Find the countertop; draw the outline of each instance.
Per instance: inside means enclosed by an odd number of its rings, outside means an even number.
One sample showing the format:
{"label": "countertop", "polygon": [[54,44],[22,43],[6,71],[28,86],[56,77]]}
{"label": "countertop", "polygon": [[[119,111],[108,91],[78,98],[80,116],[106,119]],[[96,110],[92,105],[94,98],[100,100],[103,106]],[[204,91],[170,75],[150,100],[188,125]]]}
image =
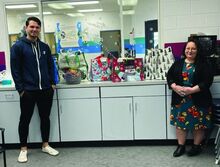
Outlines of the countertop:
{"label": "countertop", "polygon": [[[66,88],[72,88],[95,87],[106,87],[123,86],[132,86],[149,85],[157,85],[166,84],[166,80],[152,80],[136,81],[118,82],[114,83],[110,81],[97,82],[93,82],[85,80],[84,80],[79,84],[64,84],[66,83],[61,84],[57,84],[56,87],[57,89]],[[2,91],[15,90],[15,86],[13,82],[11,85],[4,85],[0,84],[0,91]],[[220,76],[215,76],[214,80],[214,84],[216,82],[220,82]]]}

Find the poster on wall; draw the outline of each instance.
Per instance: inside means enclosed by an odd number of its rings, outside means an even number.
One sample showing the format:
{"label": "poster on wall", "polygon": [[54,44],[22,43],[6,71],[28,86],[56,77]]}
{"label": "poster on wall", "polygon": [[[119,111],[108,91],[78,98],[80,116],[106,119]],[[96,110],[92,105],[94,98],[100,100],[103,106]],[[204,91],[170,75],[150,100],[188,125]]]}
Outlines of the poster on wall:
{"label": "poster on wall", "polygon": [[[91,31],[90,35],[88,29],[88,24],[84,24],[87,26],[83,27],[81,22],[79,21],[73,26],[68,26],[60,25],[60,23],[57,23],[56,28],[55,36],[56,42],[56,49],[57,53],[60,53],[62,51],[78,51],[78,50],[82,51],[86,53],[100,53],[101,51],[101,46],[99,34],[95,33],[94,35],[94,31]],[[99,41],[96,40],[99,39]]]}
{"label": "poster on wall", "polygon": [[6,70],[5,56],[5,52],[1,51],[0,52],[0,71]]}
{"label": "poster on wall", "polygon": [[61,38],[60,43],[62,47],[79,47],[77,40],[75,28],[74,30],[74,26],[62,26],[60,27],[62,31],[61,32],[60,36]]}

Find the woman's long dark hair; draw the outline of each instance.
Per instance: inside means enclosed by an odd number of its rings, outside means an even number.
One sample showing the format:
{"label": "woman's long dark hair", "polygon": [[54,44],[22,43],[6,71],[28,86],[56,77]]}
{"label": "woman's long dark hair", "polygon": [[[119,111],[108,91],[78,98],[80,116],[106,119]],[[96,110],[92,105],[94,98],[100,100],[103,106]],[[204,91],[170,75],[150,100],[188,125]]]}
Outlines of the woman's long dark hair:
{"label": "woman's long dark hair", "polygon": [[195,63],[201,62],[205,61],[205,54],[204,56],[201,52],[201,46],[198,42],[197,40],[193,39],[193,37],[191,38],[189,38],[183,49],[182,54],[182,58],[186,59],[184,58],[186,58],[185,51],[186,47],[189,42],[193,42],[195,45],[197,49],[197,54],[195,58]]}

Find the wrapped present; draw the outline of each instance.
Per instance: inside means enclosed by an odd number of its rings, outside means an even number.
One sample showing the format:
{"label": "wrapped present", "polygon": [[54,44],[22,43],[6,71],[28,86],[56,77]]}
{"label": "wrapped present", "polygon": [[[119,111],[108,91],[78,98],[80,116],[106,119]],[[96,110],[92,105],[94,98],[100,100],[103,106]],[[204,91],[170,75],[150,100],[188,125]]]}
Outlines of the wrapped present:
{"label": "wrapped present", "polygon": [[104,55],[101,55],[91,60],[90,77],[91,81],[105,81],[110,80],[111,71],[110,67],[111,63],[111,60],[108,58],[104,57]]}

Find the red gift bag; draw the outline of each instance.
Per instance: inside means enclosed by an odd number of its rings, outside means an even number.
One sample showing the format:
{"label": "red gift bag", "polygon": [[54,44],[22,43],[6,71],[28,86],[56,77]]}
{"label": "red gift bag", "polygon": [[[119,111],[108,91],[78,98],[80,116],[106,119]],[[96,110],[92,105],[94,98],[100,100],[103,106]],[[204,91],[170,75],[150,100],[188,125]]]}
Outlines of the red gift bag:
{"label": "red gift bag", "polygon": [[125,70],[124,63],[123,61],[119,61],[119,59],[114,58],[112,61],[112,73],[110,77],[113,83],[114,82],[118,82],[125,81],[126,79]]}

